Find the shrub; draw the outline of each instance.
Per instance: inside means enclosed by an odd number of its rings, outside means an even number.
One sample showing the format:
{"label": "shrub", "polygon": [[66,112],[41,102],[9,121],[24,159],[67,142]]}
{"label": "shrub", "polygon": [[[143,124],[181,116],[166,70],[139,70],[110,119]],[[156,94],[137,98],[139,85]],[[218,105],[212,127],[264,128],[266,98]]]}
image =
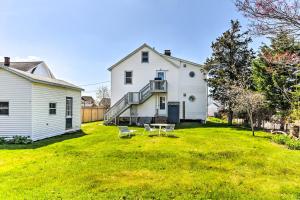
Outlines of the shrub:
{"label": "shrub", "polygon": [[1,137],[0,138],[0,144],[4,144],[6,142],[5,138]]}
{"label": "shrub", "polygon": [[282,144],[286,144],[289,140],[290,142],[291,138],[285,135],[276,135],[272,137],[272,141],[274,141],[275,143]]}
{"label": "shrub", "polygon": [[32,139],[31,141],[30,137],[26,136],[12,136],[14,137],[6,142],[9,144],[27,144],[32,143]]}
{"label": "shrub", "polygon": [[300,150],[300,141],[298,140],[291,140],[287,142],[286,145],[287,145],[289,149],[296,150]]}
{"label": "shrub", "polygon": [[272,137],[272,141],[274,141],[276,143],[280,144],[287,145],[288,148],[294,150],[300,150],[300,141],[298,140],[293,139],[286,135],[276,135]]}

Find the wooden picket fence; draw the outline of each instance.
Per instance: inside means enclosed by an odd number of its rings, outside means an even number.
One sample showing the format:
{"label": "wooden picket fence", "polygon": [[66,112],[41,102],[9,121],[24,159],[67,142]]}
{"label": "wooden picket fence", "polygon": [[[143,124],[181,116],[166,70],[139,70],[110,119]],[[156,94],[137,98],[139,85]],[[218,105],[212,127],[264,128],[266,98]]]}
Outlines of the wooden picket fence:
{"label": "wooden picket fence", "polygon": [[96,121],[100,121],[104,120],[104,115],[106,111],[107,110],[103,107],[84,107],[86,108],[81,108],[81,113],[82,123],[92,122]]}

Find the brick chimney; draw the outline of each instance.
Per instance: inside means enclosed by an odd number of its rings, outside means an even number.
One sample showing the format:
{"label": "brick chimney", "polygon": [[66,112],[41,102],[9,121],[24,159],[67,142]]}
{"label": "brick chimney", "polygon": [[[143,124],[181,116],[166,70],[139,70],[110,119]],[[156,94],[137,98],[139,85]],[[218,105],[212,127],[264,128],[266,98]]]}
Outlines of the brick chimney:
{"label": "brick chimney", "polygon": [[164,53],[165,55],[170,56],[171,56],[171,50],[165,50]]}
{"label": "brick chimney", "polygon": [[4,57],[4,66],[5,66],[9,67],[10,65],[10,57]]}

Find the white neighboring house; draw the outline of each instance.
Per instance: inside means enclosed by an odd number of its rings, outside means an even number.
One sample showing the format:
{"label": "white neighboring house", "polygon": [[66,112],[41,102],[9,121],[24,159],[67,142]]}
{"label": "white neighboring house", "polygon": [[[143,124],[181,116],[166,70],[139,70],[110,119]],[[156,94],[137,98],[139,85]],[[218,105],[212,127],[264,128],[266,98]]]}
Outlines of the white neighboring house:
{"label": "white neighboring house", "polygon": [[116,123],[120,120],[125,119],[131,122],[141,122],[145,119],[148,119],[143,122],[162,122],[177,123],[184,120],[196,120],[205,122],[207,117],[207,95],[208,91],[207,84],[205,80],[206,76],[203,72],[203,66],[199,64],[189,61],[171,56],[171,50],[165,50],[164,54],[158,52],[146,44],[144,44],[138,48],[115,64],[108,69],[111,73],[111,107],[105,115],[106,124]]}
{"label": "white neighboring house", "polygon": [[44,62],[10,62],[7,57],[4,63],[0,63],[0,137],[10,138],[16,135],[23,136],[28,136],[34,141],[74,131],[80,130],[81,122],[80,112],[81,104],[81,93],[82,89],[74,85],[61,80],[55,79],[51,72]]}
{"label": "white neighboring house", "polygon": [[220,111],[221,107],[218,103],[211,98],[208,98],[208,116],[215,117],[218,113]]}

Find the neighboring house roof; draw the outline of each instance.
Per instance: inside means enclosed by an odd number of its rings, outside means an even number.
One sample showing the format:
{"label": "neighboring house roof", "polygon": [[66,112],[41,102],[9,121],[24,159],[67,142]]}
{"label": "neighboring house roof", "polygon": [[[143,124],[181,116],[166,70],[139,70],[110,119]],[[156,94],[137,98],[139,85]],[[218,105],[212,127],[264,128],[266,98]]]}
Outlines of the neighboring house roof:
{"label": "neighboring house roof", "polygon": [[19,76],[28,80],[35,83],[39,83],[48,85],[57,86],[61,87],[66,88],[83,91],[84,89],[72,84],[65,81],[53,78],[49,78],[32,74],[27,72],[22,71],[14,68],[3,66],[0,65],[0,69],[2,69],[9,72]]}
{"label": "neighboring house roof", "polygon": [[85,101],[93,103],[94,101],[93,97],[91,96],[83,96],[80,98],[84,101]]}
{"label": "neighboring house roof", "polygon": [[100,105],[111,105],[111,99],[109,98],[102,98],[99,104]]}
{"label": "neighboring house roof", "polygon": [[179,68],[179,66],[175,63],[166,58],[160,53],[153,48],[148,45],[148,44],[145,43],[139,47],[132,52],[116,63],[109,68],[107,69],[110,71],[115,67],[119,65],[121,63],[126,60],[133,55],[145,47],[149,48],[151,50],[155,53],[163,58],[163,59],[171,64],[176,67]]}
{"label": "neighboring house roof", "polygon": [[[22,71],[31,73],[32,74],[33,74],[37,66],[43,63],[43,64],[46,68],[48,71],[50,75],[50,77],[55,78],[54,76],[46,64],[42,61],[31,61],[29,62],[10,62],[9,67],[12,68]],[[0,66],[4,66],[4,62],[0,62]]]}
{"label": "neighboring house roof", "polygon": [[95,100],[94,100],[92,96],[83,96],[81,97],[82,103],[83,103],[85,107],[92,107],[96,106]]}

